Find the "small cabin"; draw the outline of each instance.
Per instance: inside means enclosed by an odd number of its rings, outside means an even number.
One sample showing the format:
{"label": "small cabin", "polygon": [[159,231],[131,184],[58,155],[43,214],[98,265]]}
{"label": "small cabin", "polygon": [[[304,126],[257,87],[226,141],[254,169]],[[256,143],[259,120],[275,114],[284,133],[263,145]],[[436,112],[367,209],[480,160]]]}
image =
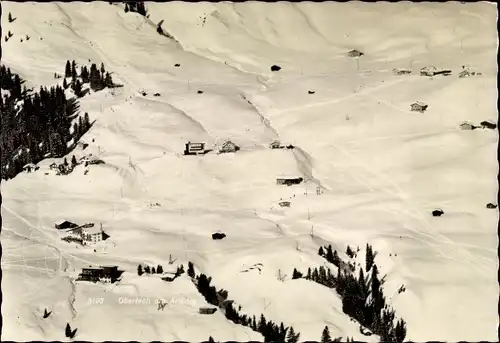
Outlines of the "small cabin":
{"label": "small cabin", "polygon": [[227,236],[223,233],[216,233],[212,234],[212,239],[215,240],[220,240],[226,237]]}
{"label": "small cabin", "polygon": [[50,170],[58,170],[59,168],[58,169],[58,164],[54,162],[55,163],[50,164],[50,167],[49,165]]}
{"label": "small cabin", "polygon": [[477,128],[472,124],[468,122],[463,122],[465,123],[460,124],[460,129],[463,130],[473,130]]}
{"label": "small cabin", "polygon": [[435,217],[439,217],[445,213],[440,209],[437,209],[432,211],[432,215]]}
{"label": "small cabin", "polygon": [[393,74],[396,75],[400,75],[411,74],[412,71],[408,69],[395,68],[394,70],[393,68]]}
{"label": "small cabin", "polygon": [[491,209],[496,209],[497,207],[498,206],[492,203],[488,203],[486,206],[486,208]]}
{"label": "small cabin", "polygon": [[200,307],[199,309],[199,313],[202,314],[210,314],[208,315],[214,314],[217,310],[217,308],[213,307]]}
{"label": "small cabin", "polygon": [[285,185],[290,186],[294,184],[298,184],[302,183],[303,179],[304,178],[301,177],[297,178],[277,178],[277,185]]}
{"label": "small cabin", "polygon": [[349,57],[360,57],[364,55],[365,54],[355,49],[348,52],[348,54]]}
{"label": "small cabin", "polygon": [[279,202],[279,205],[282,207],[287,207],[289,208],[291,204],[289,201],[281,201],[283,202]]}
{"label": "small cabin", "polygon": [[30,173],[31,172],[39,169],[39,167],[32,163],[29,163],[24,166],[23,167],[23,171]]}
{"label": "small cabin", "polygon": [[495,123],[487,122],[489,121],[484,121],[480,123],[480,124],[484,130],[484,128],[491,129],[496,129],[496,125]]}
{"label": "small cabin", "polygon": [[238,151],[240,149],[237,145],[230,141],[226,141],[222,146],[219,151],[221,153],[229,153]]}
{"label": "small cabin", "polygon": [[189,142],[185,144],[185,148],[184,153],[186,155],[193,155],[204,154],[205,152],[205,143],[193,143]]}
{"label": "small cabin", "polygon": [[274,72],[282,70],[280,69],[282,68],[276,65],[272,65],[274,66],[271,66],[270,70],[271,68],[271,72],[272,71]]}
{"label": "small cabin", "polygon": [[428,105],[422,102],[418,101],[412,104],[411,105],[411,111],[417,111],[423,113],[428,107]]}
{"label": "small cabin", "polygon": [[422,68],[420,71],[420,75],[423,76],[429,76],[431,77],[435,75],[438,70],[435,66],[429,66]]}
{"label": "small cabin", "polygon": [[269,146],[272,149],[281,149],[284,147],[282,146],[281,146],[280,142],[276,140],[272,142],[271,142]]}

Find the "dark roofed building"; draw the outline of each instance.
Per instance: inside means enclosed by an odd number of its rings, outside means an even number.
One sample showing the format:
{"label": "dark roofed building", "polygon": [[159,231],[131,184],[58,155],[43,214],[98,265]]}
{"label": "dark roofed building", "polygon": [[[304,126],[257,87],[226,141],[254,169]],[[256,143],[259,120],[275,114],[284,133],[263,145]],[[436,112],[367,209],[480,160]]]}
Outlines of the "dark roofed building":
{"label": "dark roofed building", "polygon": [[60,224],[55,224],[55,228],[59,230],[72,229],[78,227],[78,225],[74,223],[67,221],[65,221]]}

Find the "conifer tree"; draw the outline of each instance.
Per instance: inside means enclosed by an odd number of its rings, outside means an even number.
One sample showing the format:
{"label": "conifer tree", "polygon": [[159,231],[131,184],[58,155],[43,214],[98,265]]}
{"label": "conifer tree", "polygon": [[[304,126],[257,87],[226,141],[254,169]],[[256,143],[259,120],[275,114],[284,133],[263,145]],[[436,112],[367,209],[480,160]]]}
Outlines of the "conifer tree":
{"label": "conifer tree", "polygon": [[330,244],[327,248],[326,258],[328,262],[333,263],[333,259],[334,257],[332,249],[332,247]]}
{"label": "conifer tree", "polygon": [[85,127],[85,130],[88,130],[90,127],[90,121],[89,116],[87,112],[84,113],[84,118],[83,122]]}
{"label": "conifer tree", "polygon": [[70,77],[71,77],[71,65],[69,60],[67,60],[65,70],[65,78]]}
{"label": "conifer tree", "polygon": [[65,156],[63,163],[65,166],[68,166],[67,158]]}
{"label": "conifer tree", "polygon": [[63,88],[66,89],[68,88],[68,85],[65,77],[63,80]]}
{"label": "conifer tree", "polygon": [[149,266],[149,265],[146,265],[144,268],[144,272],[148,274],[152,273],[151,272],[151,270]]}
{"label": "conifer tree", "polygon": [[325,327],[322,333],[321,340],[322,343],[326,343],[331,342],[331,337],[330,335],[328,326],[325,326]]}
{"label": "conifer tree", "polygon": [[8,20],[11,24],[13,22],[13,18],[12,17],[11,12],[9,12],[8,16]]}
{"label": "conifer tree", "polygon": [[128,13],[129,11],[129,7],[127,3],[125,6],[125,13]]}
{"label": "conifer tree", "polygon": [[188,264],[188,270],[187,272],[188,276],[192,278],[195,277],[195,273],[193,263],[189,261]]}
{"label": "conifer tree", "polygon": [[75,80],[78,75],[76,69],[76,64],[75,60],[72,61],[71,70],[71,75],[73,80]]}
{"label": "conifer tree", "polygon": [[152,274],[156,274],[156,270],[154,266],[151,268],[151,272]]}
{"label": "conifer tree", "polygon": [[300,336],[300,333],[295,334],[295,332],[292,326],[288,329],[287,342],[292,343],[297,343]]}
{"label": "conifer tree", "polygon": [[158,274],[162,274],[163,272],[163,270],[162,265],[158,265],[156,270]]}
{"label": "conifer tree", "polygon": [[68,322],[65,329],[65,335],[66,337],[70,337],[71,335],[71,328]]}
{"label": "conifer tree", "polygon": [[320,247],[318,253],[320,256],[324,256],[324,252],[323,247]]}
{"label": "conifer tree", "polygon": [[101,63],[101,68],[100,69],[102,75],[103,73],[104,75],[105,71],[104,63]]}
{"label": "conifer tree", "polygon": [[210,343],[215,342],[212,336],[210,336],[208,342],[212,342]]}
{"label": "conifer tree", "polygon": [[142,266],[143,265],[138,265],[138,267],[137,271],[139,276],[141,276],[144,272]]}
{"label": "conifer tree", "polygon": [[71,161],[73,167],[77,165],[77,163],[75,155],[73,155]]}

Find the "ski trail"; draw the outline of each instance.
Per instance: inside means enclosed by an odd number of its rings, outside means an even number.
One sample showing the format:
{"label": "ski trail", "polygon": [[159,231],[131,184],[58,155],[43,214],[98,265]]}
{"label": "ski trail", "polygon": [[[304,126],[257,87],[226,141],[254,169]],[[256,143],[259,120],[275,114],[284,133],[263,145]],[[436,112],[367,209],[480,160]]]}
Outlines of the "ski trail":
{"label": "ski trail", "polygon": [[274,115],[278,115],[280,114],[298,111],[311,108],[327,105],[338,103],[358,96],[363,95],[369,94],[378,90],[392,86],[407,80],[401,79],[388,83],[384,83],[377,86],[370,88],[362,90],[364,91],[356,92],[352,93],[343,97],[337,98],[332,100],[314,103],[282,110],[275,112]]}
{"label": "ski trail", "polygon": [[414,218],[419,220],[424,226],[427,233],[419,231],[415,229],[407,229],[421,235],[429,237],[442,245],[445,244],[453,251],[462,257],[462,262],[478,270],[488,273],[491,270],[480,268],[472,263],[477,262],[481,267],[492,268],[490,264],[482,261],[486,258],[475,255],[456,244],[451,240],[434,229],[430,223],[429,219],[425,218],[416,208],[416,206],[407,201],[408,197],[400,188],[400,187],[391,180],[376,173],[371,170],[358,158],[339,146],[334,146],[345,155],[357,161],[359,166],[377,179],[385,181],[393,187],[396,191],[383,190],[381,187],[376,187],[389,195],[391,195],[402,200],[408,209],[413,209],[408,213]]}

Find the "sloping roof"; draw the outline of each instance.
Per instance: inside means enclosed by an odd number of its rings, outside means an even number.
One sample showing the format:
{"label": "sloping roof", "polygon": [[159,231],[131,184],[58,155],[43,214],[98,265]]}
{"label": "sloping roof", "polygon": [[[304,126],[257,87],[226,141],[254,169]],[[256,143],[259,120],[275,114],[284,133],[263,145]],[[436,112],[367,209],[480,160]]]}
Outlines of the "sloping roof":
{"label": "sloping roof", "polygon": [[423,107],[428,106],[428,105],[420,101],[417,101],[413,103],[412,106],[415,105],[421,106]]}
{"label": "sloping roof", "polygon": [[78,225],[69,221],[65,221],[60,224],[56,224],[57,228],[60,229],[74,228],[78,227]]}
{"label": "sloping roof", "polygon": [[23,168],[32,167],[30,168],[35,168],[36,166],[36,165],[32,163],[29,163],[24,166],[23,167]]}
{"label": "sloping roof", "polygon": [[102,231],[101,228],[97,226],[92,226],[94,227],[90,227],[84,228],[85,232],[89,234],[94,234],[98,233]]}

